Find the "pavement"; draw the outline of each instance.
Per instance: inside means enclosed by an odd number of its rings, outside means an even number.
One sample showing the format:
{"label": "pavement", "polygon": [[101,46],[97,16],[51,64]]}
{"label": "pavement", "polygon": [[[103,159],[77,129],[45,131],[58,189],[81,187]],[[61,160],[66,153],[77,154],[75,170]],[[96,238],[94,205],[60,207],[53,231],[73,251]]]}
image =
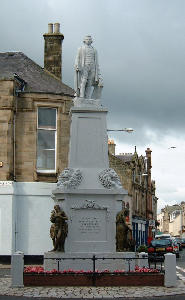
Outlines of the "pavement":
{"label": "pavement", "polygon": [[181,280],[177,280],[177,287],[170,288],[162,287],[113,287],[34,287],[12,288],[11,283],[10,266],[4,266],[0,265],[1,274],[0,281],[0,295],[9,296],[18,296],[21,300],[21,297],[40,298],[44,298],[44,297],[52,299],[53,298],[73,299],[78,298],[83,299],[90,299],[94,298],[101,299],[128,298],[128,299],[135,298],[140,298],[142,299],[150,297],[159,297],[178,295],[184,295],[185,300],[185,281]]}

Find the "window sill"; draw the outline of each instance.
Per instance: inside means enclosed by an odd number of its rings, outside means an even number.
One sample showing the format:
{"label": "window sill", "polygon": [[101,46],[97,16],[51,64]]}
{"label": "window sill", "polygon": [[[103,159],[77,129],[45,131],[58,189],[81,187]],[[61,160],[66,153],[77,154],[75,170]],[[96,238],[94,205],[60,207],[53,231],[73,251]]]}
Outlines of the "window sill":
{"label": "window sill", "polygon": [[57,172],[55,171],[48,171],[42,170],[44,171],[38,171],[37,169],[36,173],[40,176],[57,176]]}
{"label": "window sill", "polygon": [[58,181],[58,173],[54,172],[53,173],[51,172],[49,173],[48,171],[47,173],[45,172],[36,171],[36,181],[48,182],[55,183]]}

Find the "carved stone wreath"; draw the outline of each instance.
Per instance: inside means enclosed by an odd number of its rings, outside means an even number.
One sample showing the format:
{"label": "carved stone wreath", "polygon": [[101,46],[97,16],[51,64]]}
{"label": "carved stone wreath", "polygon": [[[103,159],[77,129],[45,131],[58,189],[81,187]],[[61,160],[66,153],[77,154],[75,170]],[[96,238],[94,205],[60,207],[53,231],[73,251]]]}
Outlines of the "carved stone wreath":
{"label": "carved stone wreath", "polygon": [[99,175],[99,179],[101,183],[105,188],[112,189],[121,189],[122,187],[120,180],[117,174],[113,169],[109,168],[110,169],[106,169],[102,171]]}
{"label": "carved stone wreath", "polygon": [[85,200],[80,206],[78,205],[74,205],[70,207],[73,209],[107,209],[107,206],[101,206],[98,204],[93,200]]}
{"label": "carved stone wreath", "polygon": [[82,180],[82,174],[80,170],[78,169],[69,168],[65,168],[58,178],[57,187],[59,187],[63,189],[74,189],[78,186],[79,186]]}

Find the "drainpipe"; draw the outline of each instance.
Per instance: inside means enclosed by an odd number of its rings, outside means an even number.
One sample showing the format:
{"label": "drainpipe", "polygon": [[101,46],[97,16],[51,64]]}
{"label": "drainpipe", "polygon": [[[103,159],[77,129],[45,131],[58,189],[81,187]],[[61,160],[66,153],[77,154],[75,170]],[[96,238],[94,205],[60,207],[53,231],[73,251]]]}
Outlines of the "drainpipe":
{"label": "drainpipe", "polygon": [[16,181],[15,163],[16,161],[15,157],[16,155],[16,121],[17,105],[17,97],[16,95],[15,102],[15,106],[13,120],[13,181]]}
{"label": "drainpipe", "polygon": [[20,93],[24,92],[25,87],[27,83],[27,82],[20,77],[17,73],[14,73],[14,78],[15,80],[18,84],[19,88],[15,88],[14,96],[16,97],[15,103],[15,107],[13,119],[13,180],[16,181],[16,125],[17,107],[17,97],[18,97]]}
{"label": "drainpipe", "polygon": [[[15,107],[13,111],[13,181],[16,182],[16,123],[18,104],[18,100],[19,94],[23,92],[26,84],[26,82],[15,73],[14,74],[15,85],[14,91],[15,103]],[[17,248],[17,233],[18,235],[17,226],[17,216],[16,197],[14,193],[13,198],[14,196],[13,203],[13,214],[12,233],[12,253],[16,252]]]}

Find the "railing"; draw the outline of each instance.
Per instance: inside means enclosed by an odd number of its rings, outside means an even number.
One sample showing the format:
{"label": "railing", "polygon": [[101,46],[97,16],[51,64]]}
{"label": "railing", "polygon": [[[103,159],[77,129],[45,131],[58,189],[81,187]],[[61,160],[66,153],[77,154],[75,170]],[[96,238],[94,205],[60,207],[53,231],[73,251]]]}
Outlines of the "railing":
{"label": "railing", "polygon": [[161,261],[154,261],[148,260],[148,264],[149,268],[157,269],[161,272],[165,273],[164,264],[164,260],[161,256]]}
{"label": "railing", "polygon": [[[97,271],[96,270],[96,261],[99,260],[123,260],[127,262],[128,264],[128,270],[127,272],[123,272],[126,274],[132,272],[131,269],[131,262],[133,262],[135,260],[137,263],[140,259],[140,263],[143,259],[144,260],[146,261],[149,268],[152,268],[150,267],[157,269],[160,273],[164,273],[164,270],[163,261],[158,262],[154,262],[148,261],[148,257],[144,256],[145,257],[124,258],[126,257],[121,258],[121,257],[97,257],[94,255],[91,257],[75,257],[65,258],[67,257],[59,258],[44,258],[44,260],[55,260],[57,263],[57,270],[60,271],[60,262],[64,260],[91,260],[92,262],[92,270],[90,270],[91,272],[93,285],[95,285],[96,279],[96,275],[97,277],[100,273]],[[110,275],[117,274],[119,274],[119,272],[109,272]],[[101,274],[107,274],[107,272],[101,271]],[[76,273],[71,271],[70,274],[76,274]],[[143,265],[144,268],[144,262],[142,265]],[[120,274],[123,274],[121,271]],[[86,273],[85,270],[84,273]],[[134,264],[137,265],[136,263]]]}

